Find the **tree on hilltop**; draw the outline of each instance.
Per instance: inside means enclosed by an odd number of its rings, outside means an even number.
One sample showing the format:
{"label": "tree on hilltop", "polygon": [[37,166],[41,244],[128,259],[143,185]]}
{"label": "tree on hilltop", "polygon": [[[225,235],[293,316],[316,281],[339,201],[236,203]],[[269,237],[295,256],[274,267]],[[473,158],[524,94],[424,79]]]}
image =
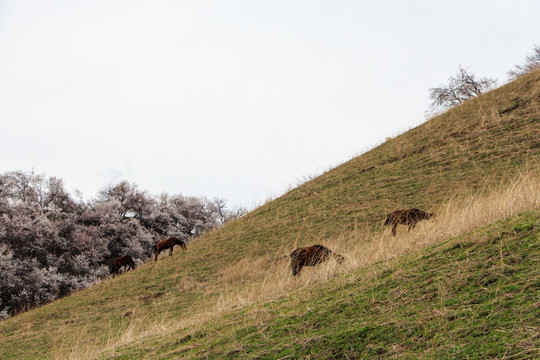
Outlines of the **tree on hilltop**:
{"label": "tree on hilltop", "polygon": [[514,80],[522,76],[532,72],[536,70],[540,69],[540,45],[535,45],[531,54],[527,55],[525,59],[525,63],[522,65],[515,65],[513,69],[507,72],[511,80]]}
{"label": "tree on hilltop", "polygon": [[484,77],[485,78],[478,78],[472,73],[460,65],[458,68],[458,73],[454,76],[450,77],[448,84],[429,89],[430,93],[430,98],[432,101],[430,111],[434,115],[454,107],[462,103],[471,98],[476,97],[496,86],[496,79]]}

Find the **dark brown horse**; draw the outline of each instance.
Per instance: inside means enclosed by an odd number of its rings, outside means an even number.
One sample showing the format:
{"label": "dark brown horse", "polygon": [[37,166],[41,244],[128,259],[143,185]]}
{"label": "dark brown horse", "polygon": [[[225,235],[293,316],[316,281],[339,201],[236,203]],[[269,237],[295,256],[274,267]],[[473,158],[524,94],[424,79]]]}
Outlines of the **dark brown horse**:
{"label": "dark brown horse", "polygon": [[398,224],[407,225],[409,226],[408,231],[415,227],[418,222],[422,220],[427,220],[435,216],[431,213],[430,213],[414,208],[410,209],[404,210],[396,210],[391,213],[387,215],[384,225],[392,226],[392,232],[393,236],[396,236],[396,229]]}
{"label": "dark brown horse", "polygon": [[344,256],[334,253],[329,249],[321,245],[313,245],[313,246],[298,248],[293,251],[290,255],[291,259],[291,265],[293,276],[295,276],[300,273],[302,267],[307,266],[314,266],[328,260],[332,257],[334,257],[338,263],[342,263],[344,260]]}
{"label": "dark brown horse", "polygon": [[122,267],[124,267],[124,271],[126,271],[129,269],[134,269],[136,265],[135,264],[132,258],[128,255],[124,255],[115,259],[113,263],[111,274],[117,274]]}
{"label": "dark brown horse", "polygon": [[172,237],[169,238],[161,241],[156,244],[155,262],[156,261],[158,260],[158,256],[161,251],[168,249],[170,249],[169,256],[173,256],[173,249],[175,245],[179,245],[183,248],[181,249],[187,250],[187,248],[186,243],[182,240]]}

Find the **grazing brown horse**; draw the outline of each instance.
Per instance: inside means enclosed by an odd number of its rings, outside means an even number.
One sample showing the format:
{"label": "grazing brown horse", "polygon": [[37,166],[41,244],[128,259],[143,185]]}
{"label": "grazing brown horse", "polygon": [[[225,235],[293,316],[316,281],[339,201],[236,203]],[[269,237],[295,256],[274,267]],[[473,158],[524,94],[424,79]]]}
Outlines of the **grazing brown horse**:
{"label": "grazing brown horse", "polygon": [[124,256],[119,257],[114,260],[112,269],[111,274],[117,274],[122,267],[124,267],[124,271],[127,271],[128,268],[133,269],[134,269],[136,265],[135,264],[132,258],[128,255],[124,255]]}
{"label": "grazing brown horse", "polygon": [[396,229],[398,224],[409,225],[408,231],[415,227],[418,222],[422,220],[427,220],[435,216],[431,213],[430,213],[414,208],[410,209],[404,210],[396,210],[391,213],[387,215],[384,225],[392,226],[392,232],[393,236],[396,236]]}
{"label": "grazing brown horse", "polygon": [[291,259],[291,265],[293,276],[299,274],[303,266],[314,266],[319,264],[329,259],[333,256],[339,264],[344,261],[344,256],[334,253],[329,249],[321,245],[313,245],[313,246],[298,248],[293,251],[290,255]]}
{"label": "grazing brown horse", "polygon": [[179,245],[183,248],[181,249],[187,250],[187,248],[186,243],[182,240],[172,237],[169,238],[161,241],[157,243],[156,247],[155,260],[156,261],[158,260],[158,256],[161,251],[168,249],[170,249],[169,256],[173,256],[173,249],[175,245]]}

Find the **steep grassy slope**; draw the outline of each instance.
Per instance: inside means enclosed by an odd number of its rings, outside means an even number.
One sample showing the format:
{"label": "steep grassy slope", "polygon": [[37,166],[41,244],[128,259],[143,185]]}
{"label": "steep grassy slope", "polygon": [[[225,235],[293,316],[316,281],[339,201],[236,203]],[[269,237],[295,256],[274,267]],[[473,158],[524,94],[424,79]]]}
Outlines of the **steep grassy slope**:
{"label": "steep grassy slope", "polygon": [[[177,251],[174,257],[146,264],[135,271],[101,283],[87,290],[0,323],[0,358],[88,358],[99,355],[102,348],[110,349],[156,334],[176,334],[178,328],[185,332],[237,307],[250,306],[254,302],[276,298],[298,285],[290,280],[265,298],[249,293],[253,283],[264,281],[269,270],[283,277],[289,276],[285,256],[297,245],[335,242],[337,238],[344,244],[358,234],[377,234],[383,231],[381,224],[385,214],[393,209],[413,206],[439,213],[451,198],[486,192],[495,184],[513,178],[526,166],[536,170],[540,157],[540,71],[485,95],[409,131],[293,190],[218,231],[208,234],[191,244],[187,252]],[[403,238],[403,229],[398,229],[398,238]]]}
{"label": "steep grassy slope", "polygon": [[118,349],[111,359],[173,359],[183,356],[194,358],[299,358],[334,358],[343,359],[370,358],[497,359],[531,359],[540,357],[540,211],[526,213],[491,225],[469,234],[435,245],[418,254],[387,263],[379,263],[371,268],[299,290],[261,306],[254,306],[232,312],[188,333],[181,331],[161,336],[150,336],[140,343]]}

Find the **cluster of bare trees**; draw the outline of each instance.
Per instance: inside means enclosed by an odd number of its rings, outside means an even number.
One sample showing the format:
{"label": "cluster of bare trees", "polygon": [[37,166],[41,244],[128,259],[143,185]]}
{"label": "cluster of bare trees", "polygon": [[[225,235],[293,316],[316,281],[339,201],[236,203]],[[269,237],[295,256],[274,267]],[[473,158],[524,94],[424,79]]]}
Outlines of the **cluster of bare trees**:
{"label": "cluster of bare trees", "polygon": [[[485,77],[481,79],[465,68],[459,65],[457,74],[449,78],[448,84],[429,89],[430,97],[432,101],[430,109],[427,113],[428,117],[437,115],[453,107],[458,105],[471,98],[476,97],[493,88],[497,83],[496,79]],[[540,46],[535,45],[532,53],[525,58],[524,64],[520,65],[515,65],[513,70],[508,71],[509,78],[513,80],[532,72],[540,68]]]}
{"label": "cluster of bare trees", "polygon": [[86,202],[81,198],[75,199],[65,189],[62,179],[38,175],[31,172],[14,171],[0,174],[0,318],[66,295],[75,290],[87,287],[110,273],[111,262],[118,256],[128,254],[137,262],[152,257],[154,244],[165,236],[173,236],[186,240],[201,234],[243,214],[244,209],[229,210],[222,199],[209,200],[203,197],[192,197],[165,194],[153,196],[139,190],[136,185],[125,181],[105,187],[94,200]]}

